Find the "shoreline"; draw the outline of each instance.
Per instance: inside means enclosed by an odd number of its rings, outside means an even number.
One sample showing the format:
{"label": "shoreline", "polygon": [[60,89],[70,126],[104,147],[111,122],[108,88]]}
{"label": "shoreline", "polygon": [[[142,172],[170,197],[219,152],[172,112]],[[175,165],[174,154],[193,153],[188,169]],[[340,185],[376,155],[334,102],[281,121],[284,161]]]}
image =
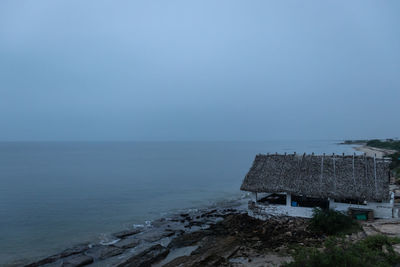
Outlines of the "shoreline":
{"label": "shoreline", "polygon": [[[8,229],[2,229],[3,256],[0,262],[0,266],[19,261],[21,265],[27,262],[58,253],[64,249],[83,242],[107,241],[111,233],[130,227],[134,224],[145,224],[145,220],[154,220],[184,211],[189,208],[206,208],[211,205],[231,199],[237,199],[244,193],[240,191],[240,185],[254,158],[257,153],[294,152],[319,153],[326,152],[339,154],[343,152],[352,153],[352,147],[337,146],[334,140],[280,140],[282,141],[244,142],[216,142],[204,144],[192,143],[178,143],[102,144],[79,143],[69,144],[56,143],[20,144],[9,144],[5,148],[29,159],[26,168],[19,168],[18,157],[6,157],[4,166],[14,170],[12,175],[19,179],[5,179],[9,189],[4,196],[7,204],[3,212],[3,223],[13,225]],[[54,168],[38,168],[42,162],[54,162]],[[36,189],[31,193],[25,194],[23,200],[15,192]],[[55,155],[59,154],[75,163],[71,166]],[[37,180],[33,188],[29,187],[32,176]],[[47,201],[49,193],[55,201]],[[84,169],[80,169],[81,164],[88,165]],[[18,205],[19,201],[24,201],[25,205]],[[58,177],[54,181],[50,177]]]}
{"label": "shoreline", "polygon": [[26,265],[26,267],[81,266],[90,266],[139,267],[150,266],[154,267],[193,266],[230,266],[234,267],[245,266],[256,267],[261,266],[279,266],[285,263],[293,261],[291,254],[294,246],[313,246],[318,245],[325,240],[324,236],[314,233],[307,229],[309,219],[282,216],[276,217],[272,216],[269,220],[264,221],[248,216],[246,207],[248,199],[241,199],[230,206],[199,210],[174,215],[168,218],[161,218],[152,222],[152,224],[140,229],[133,228],[118,232],[113,234],[114,240],[101,244],[80,244],[56,254]]}
{"label": "shoreline", "polygon": [[[205,230],[222,221],[226,216],[234,214],[243,214],[247,212],[247,207],[248,197],[243,197],[238,199],[212,205],[202,208],[191,208],[165,217],[160,217],[152,221],[147,221],[145,225],[132,225],[132,227],[110,234],[108,240],[104,240],[97,242],[86,242],[77,244],[58,253],[41,258],[28,260],[28,259],[8,263],[4,266],[11,267],[18,266],[35,267],[44,266],[48,267],[59,266],[82,266],[86,265],[95,266],[118,266],[128,259],[133,257],[138,254],[148,250],[153,251],[166,246],[176,238],[183,235]],[[175,256],[169,256],[168,261],[172,261],[177,257],[183,256],[191,252],[190,248],[186,251],[172,251],[170,254]]]}
{"label": "shoreline", "polygon": [[354,150],[365,153],[368,156],[373,157],[376,155],[377,158],[382,158],[387,156],[396,152],[395,150],[385,149],[372,147],[365,145],[361,145],[359,146],[353,147]]}
{"label": "shoreline", "polygon": [[[187,258],[201,248],[197,243],[201,243],[202,247],[212,246],[210,242],[198,240],[190,245],[171,247],[171,243],[176,243],[183,236],[192,236],[191,239],[196,240],[196,233],[202,233],[224,221],[228,217],[239,218],[241,214],[247,213],[247,197],[229,201],[225,203],[197,209],[193,208],[174,214],[161,217],[144,226],[134,227],[109,235],[110,239],[94,243],[85,243],[76,245],[61,252],[35,261],[10,263],[6,265],[10,267],[23,265],[31,267],[42,266],[50,267],[55,266],[82,266],[86,265],[95,266],[129,266],[128,261],[148,260],[153,261],[152,266],[169,266],[178,259],[186,257],[186,261],[192,261]],[[249,245],[251,252],[247,251],[244,255],[239,257],[235,251],[230,251],[234,254],[224,259],[233,259],[232,266],[256,266],[269,261],[274,264],[278,264],[292,260],[288,253],[283,257],[280,249],[278,254],[273,250],[260,254],[258,250],[253,248],[259,240],[255,235],[247,234],[249,238],[256,242]],[[352,148],[358,151],[363,152],[370,156],[383,157],[393,152],[391,150],[375,148],[363,145]],[[214,233],[206,233],[208,237],[217,235]],[[305,240],[294,240],[301,244]],[[250,218],[240,218],[247,222]],[[290,228],[285,234],[289,236]]]}
{"label": "shoreline", "polygon": [[[77,245],[61,252],[24,266],[28,267],[93,266],[133,267],[217,266],[243,267],[278,266],[292,262],[297,248],[306,248],[321,247],[328,237],[312,231],[308,227],[310,219],[305,218],[282,216],[272,216],[267,220],[259,220],[248,215],[245,207],[248,199],[242,199],[224,207],[197,210],[193,210],[165,218],[157,219],[150,224],[139,229],[135,227],[111,234],[114,238],[106,243],[91,244],[87,243]],[[366,222],[362,224],[362,231],[351,234],[345,236],[345,240],[352,243],[360,241],[370,235],[379,234],[390,235],[397,232],[400,224],[385,219],[372,222]]]}

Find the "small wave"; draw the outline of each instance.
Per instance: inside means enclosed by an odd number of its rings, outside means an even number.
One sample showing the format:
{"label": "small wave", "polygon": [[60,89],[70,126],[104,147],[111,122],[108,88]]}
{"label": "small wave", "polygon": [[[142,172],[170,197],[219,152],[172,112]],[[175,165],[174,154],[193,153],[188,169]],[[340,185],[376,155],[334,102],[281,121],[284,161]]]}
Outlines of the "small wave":
{"label": "small wave", "polygon": [[106,242],[108,241],[100,241],[100,244],[103,245],[112,245],[116,243],[122,239],[116,239],[114,240]]}
{"label": "small wave", "polygon": [[144,225],[142,224],[133,224],[133,228],[135,229],[140,228],[144,228]]}
{"label": "small wave", "polygon": [[196,208],[191,208],[186,211],[190,212],[188,213],[197,212],[200,210]]}

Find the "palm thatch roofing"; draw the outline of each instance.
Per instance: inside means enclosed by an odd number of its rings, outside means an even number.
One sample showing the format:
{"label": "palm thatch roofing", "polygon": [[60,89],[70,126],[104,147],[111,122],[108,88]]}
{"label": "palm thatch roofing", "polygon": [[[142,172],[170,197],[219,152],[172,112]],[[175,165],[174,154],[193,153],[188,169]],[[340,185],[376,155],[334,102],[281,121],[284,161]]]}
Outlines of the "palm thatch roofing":
{"label": "palm thatch roofing", "polygon": [[386,201],[390,198],[389,193],[389,175],[390,171],[389,167],[390,161],[364,156],[366,155],[358,156],[352,155],[348,156],[328,155],[298,155],[294,154],[286,155],[277,154],[271,155],[263,155],[261,154],[256,156],[252,166],[245,177],[241,187],[242,191],[275,193],[284,192],[313,197],[323,198],[364,200],[371,201]]}

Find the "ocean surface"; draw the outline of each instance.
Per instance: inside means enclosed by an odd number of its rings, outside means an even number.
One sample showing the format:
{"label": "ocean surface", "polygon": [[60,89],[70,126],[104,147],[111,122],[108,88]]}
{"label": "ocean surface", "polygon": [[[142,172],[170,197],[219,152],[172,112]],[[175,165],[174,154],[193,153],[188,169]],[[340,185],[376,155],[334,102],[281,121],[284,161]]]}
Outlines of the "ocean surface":
{"label": "ocean surface", "polygon": [[133,225],[191,208],[203,207],[242,197],[245,193],[239,191],[242,180],[249,169],[256,154],[277,152],[298,153],[354,153],[351,146],[337,145],[338,141],[272,141],[268,142],[6,142],[0,143],[0,265],[13,262],[24,263],[54,253],[81,242],[100,242],[110,233],[124,229]]}

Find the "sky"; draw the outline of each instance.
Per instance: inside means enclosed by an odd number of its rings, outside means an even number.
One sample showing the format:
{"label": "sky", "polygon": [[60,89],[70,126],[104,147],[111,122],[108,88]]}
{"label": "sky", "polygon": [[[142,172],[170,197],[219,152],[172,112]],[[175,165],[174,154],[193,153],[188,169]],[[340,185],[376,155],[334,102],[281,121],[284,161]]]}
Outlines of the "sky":
{"label": "sky", "polygon": [[104,141],[242,141],[318,139],[382,138],[400,137],[400,1],[340,0],[291,0],[283,1],[251,0],[154,1],[52,0],[1,0],[0,5],[0,141]]}

